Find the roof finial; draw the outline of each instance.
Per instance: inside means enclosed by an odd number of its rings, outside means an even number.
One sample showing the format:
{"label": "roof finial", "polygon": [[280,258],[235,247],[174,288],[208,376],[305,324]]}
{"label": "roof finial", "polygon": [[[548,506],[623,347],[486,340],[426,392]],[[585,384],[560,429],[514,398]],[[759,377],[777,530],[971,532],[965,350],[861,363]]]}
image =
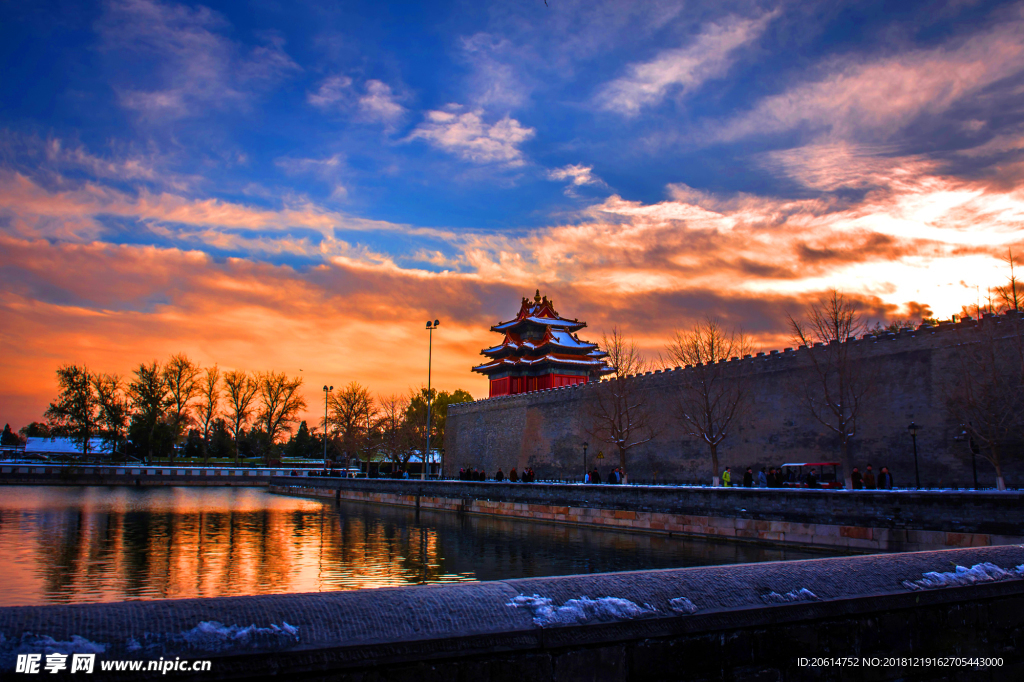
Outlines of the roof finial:
{"label": "roof finial", "polygon": [[541,301],[541,297],[539,293],[539,289],[537,289],[535,294],[534,301],[539,304]]}

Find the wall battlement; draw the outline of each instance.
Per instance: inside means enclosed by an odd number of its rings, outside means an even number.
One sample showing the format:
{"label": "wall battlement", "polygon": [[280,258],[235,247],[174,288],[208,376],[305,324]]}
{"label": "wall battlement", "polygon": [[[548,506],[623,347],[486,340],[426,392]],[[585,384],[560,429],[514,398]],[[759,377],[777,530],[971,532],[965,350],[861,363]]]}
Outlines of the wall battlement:
{"label": "wall battlement", "polygon": [[[1013,312],[1008,311],[1001,315],[986,315],[980,320],[970,318],[960,320],[954,323],[946,321],[933,325],[921,325],[915,329],[909,329],[881,334],[868,333],[858,337],[851,337],[842,343],[855,344],[884,344],[890,341],[909,343],[914,341],[926,342],[936,335],[977,330],[980,324],[992,323],[998,325],[1012,318]],[[762,363],[769,363],[797,356],[800,351],[807,349],[802,345],[795,348],[790,347],[765,351],[718,361],[731,367],[760,367]],[[486,401],[505,401],[526,398],[534,393],[567,392],[588,388],[589,384],[575,385],[550,388],[534,392],[486,398],[470,403],[462,403],[449,406],[449,412],[470,410],[474,404]],[[658,369],[630,376],[644,379],[662,374],[668,375],[680,372],[685,373],[692,372],[692,366],[686,365]],[[880,348],[879,352],[887,353],[902,350],[893,348]],[[763,365],[764,370],[781,369],[770,365]],[[1016,313],[1019,319],[1024,319],[1024,313]],[[815,343],[814,347],[824,346],[822,343]],[[614,377],[601,381],[615,381]]]}

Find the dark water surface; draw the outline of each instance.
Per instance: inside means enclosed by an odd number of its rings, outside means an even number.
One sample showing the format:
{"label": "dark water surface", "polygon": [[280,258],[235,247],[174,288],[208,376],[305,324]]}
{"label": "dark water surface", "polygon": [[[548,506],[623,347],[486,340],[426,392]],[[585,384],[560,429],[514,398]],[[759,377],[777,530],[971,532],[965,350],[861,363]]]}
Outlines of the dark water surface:
{"label": "dark water surface", "polygon": [[825,553],[701,541],[425,511],[418,518],[412,509],[306,499],[272,494],[258,488],[173,488],[0,486],[0,602],[1,606],[308,592],[465,581],[812,558],[823,557]]}

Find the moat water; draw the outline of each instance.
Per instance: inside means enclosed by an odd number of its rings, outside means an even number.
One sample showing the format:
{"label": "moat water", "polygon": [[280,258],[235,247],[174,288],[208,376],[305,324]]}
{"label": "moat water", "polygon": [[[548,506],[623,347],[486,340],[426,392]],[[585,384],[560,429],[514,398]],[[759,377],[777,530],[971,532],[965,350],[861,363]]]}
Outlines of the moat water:
{"label": "moat water", "polygon": [[815,558],[827,553],[712,542],[426,511],[352,503],[336,506],[333,502],[276,495],[257,488],[153,488],[2,486],[0,497],[0,606],[247,595],[327,591],[436,583]]}

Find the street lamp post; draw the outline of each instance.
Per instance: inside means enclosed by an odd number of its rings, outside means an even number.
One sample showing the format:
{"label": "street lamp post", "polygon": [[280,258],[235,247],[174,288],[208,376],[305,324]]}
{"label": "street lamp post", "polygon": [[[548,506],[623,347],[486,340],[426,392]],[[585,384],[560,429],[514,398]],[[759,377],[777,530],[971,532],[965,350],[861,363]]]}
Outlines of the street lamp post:
{"label": "street lamp post", "polygon": [[324,443],[324,468],[327,469],[327,444],[328,422],[328,400],[330,391],[333,391],[333,385],[331,386],[324,385],[323,389],[325,393],[325,420]]}
{"label": "street lamp post", "polygon": [[971,436],[969,439],[969,445],[972,456],[972,465],[974,485],[974,489],[978,490],[978,478],[976,462],[976,455],[980,452],[980,448],[975,440]]}
{"label": "street lamp post", "polygon": [[439,324],[439,320],[435,319],[432,324],[428,319],[426,326],[428,333],[428,379],[427,402],[426,444],[426,451],[423,458],[423,467],[421,470],[421,480],[425,480],[427,467],[429,462],[430,452],[431,409],[431,373],[432,351],[432,332]]}
{"label": "street lamp post", "polygon": [[976,456],[980,451],[980,449],[974,440],[973,436],[969,435],[968,428],[966,424],[960,424],[958,428],[959,434],[952,439],[957,442],[962,442],[966,441],[970,450],[972,459],[972,466],[974,485],[974,489],[978,489],[978,482],[976,460]]}
{"label": "street lamp post", "polygon": [[915,469],[916,487],[920,490],[920,481],[917,449],[916,444],[916,437],[919,427],[913,422],[907,427],[912,439],[915,464]]}
{"label": "street lamp post", "polygon": [[586,482],[587,468],[587,456],[588,442],[584,442],[582,448],[583,446],[583,454],[584,474],[583,481]]}

